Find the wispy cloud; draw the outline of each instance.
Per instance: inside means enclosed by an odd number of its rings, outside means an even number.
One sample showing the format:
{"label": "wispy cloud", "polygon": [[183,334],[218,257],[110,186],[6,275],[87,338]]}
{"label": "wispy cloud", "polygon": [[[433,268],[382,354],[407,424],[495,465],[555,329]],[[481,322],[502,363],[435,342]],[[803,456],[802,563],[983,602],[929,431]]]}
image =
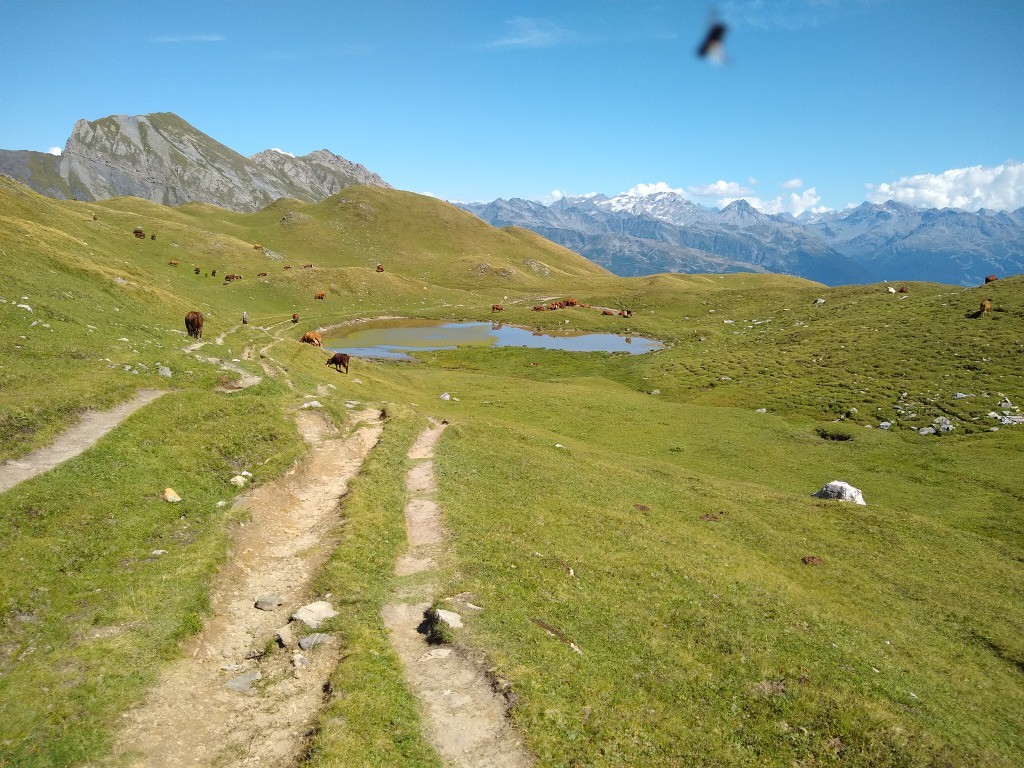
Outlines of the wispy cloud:
{"label": "wispy cloud", "polygon": [[730,0],[721,5],[720,9],[723,17],[729,24],[763,29],[780,28],[791,30],[810,28],[834,19],[840,11],[840,0]]}
{"label": "wispy cloud", "polygon": [[974,212],[983,207],[1001,210],[1012,210],[1024,206],[1024,162],[1007,162],[995,167],[974,166],[966,168],[952,169],[936,174],[920,174],[902,178],[896,181],[876,185],[868,184],[868,201],[876,203],[893,200],[917,207],[934,208],[952,207]]}
{"label": "wispy cloud", "polygon": [[719,180],[710,184],[689,186],[687,189],[690,195],[701,197],[714,197],[725,196],[740,197],[751,193],[752,190],[736,182],[728,182],[724,180]]}
{"label": "wispy cloud", "polygon": [[162,35],[151,39],[151,42],[158,43],[194,43],[221,42],[226,40],[226,36],[221,34],[194,34],[190,35]]}
{"label": "wispy cloud", "polygon": [[53,146],[48,149],[46,153],[57,156],[62,156],[62,147]]}
{"label": "wispy cloud", "polygon": [[804,183],[802,179],[798,178],[794,178],[784,182],[780,185],[782,189],[797,189],[803,186]]}
{"label": "wispy cloud", "polygon": [[554,46],[564,41],[567,37],[566,31],[552,22],[544,19],[524,17],[516,17],[506,22],[508,30],[505,35],[482,45],[486,48],[503,48],[520,47],[537,48]]}

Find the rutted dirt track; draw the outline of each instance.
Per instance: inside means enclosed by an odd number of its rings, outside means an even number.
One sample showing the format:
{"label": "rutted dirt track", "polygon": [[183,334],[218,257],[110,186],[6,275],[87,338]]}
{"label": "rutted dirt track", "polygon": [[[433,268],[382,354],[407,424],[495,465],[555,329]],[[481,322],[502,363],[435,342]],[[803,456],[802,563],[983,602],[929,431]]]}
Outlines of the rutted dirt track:
{"label": "rutted dirt track", "polygon": [[[232,556],[214,580],[211,597],[214,617],[186,647],[183,658],[169,666],[142,705],[128,713],[114,753],[118,764],[163,768],[194,766],[277,766],[291,764],[302,749],[302,739],[323,701],[324,687],[343,650],[333,639],[302,652],[295,645],[262,653],[274,645],[275,631],[288,623],[294,610],[317,598],[309,592],[311,579],[330,552],[333,528],[339,524],[338,502],[381,434],[379,411],[369,410],[354,416],[363,426],[344,440],[333,437],[335,431],[318,412],[300,412],[298,424],[311,450],[284,476],[254,491],[246,501],[252,520],[238,531]],[[277,595],[284,599],[283,606],[271,611],[256,610],[254,602],[261,595]]]}
{"label": "rutted dirt track", "polygon": [[[436,580],[428,578],[416,588],[405,590],[400,586],[393,603],[384,607],[382,615],[393,645],[402,660],[406,683],[419,699],[424,716],[425,735],[448,764],[462,768],[523,768],[534,765],[534,760],[508,722],[505,699],[495,691],[483,667],[457,647],[431,647],[418,629],[437,587]],[[396,575],[429,574],[436,570],[436,558],[442,553],[447,537],[439,507],[432,497],[436,492],[432,456],[445,425],[436,423],[421,434],[408,453],[408,459],[418,462],[407,472],[406,485],[409,497],[405,508],[409,549],[396,564]]]}

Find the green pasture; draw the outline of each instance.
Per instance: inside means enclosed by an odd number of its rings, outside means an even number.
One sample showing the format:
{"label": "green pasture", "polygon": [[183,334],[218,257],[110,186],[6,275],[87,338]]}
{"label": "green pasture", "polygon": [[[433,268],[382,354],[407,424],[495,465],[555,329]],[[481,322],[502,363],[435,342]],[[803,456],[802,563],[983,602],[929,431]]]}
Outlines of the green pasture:
{"label": "green pasture", "polygon": [[[240,515],[228,479],[244,468],[261,483],[285,471],[303,452],[293,413],[311,396],[341,425],[350,399],[387,409],[384,435],[346,497],[338,546],[316,582],[343,607],[333,626],[346,649],[303,760],[310,765],[437,766],[379,617],[404,543],[404,453],[430,416],[452,422],[436,452],[436,468],[454,552],[438,600],[468,592],[482,608],[453,639],[480,651],[512,688],[512,719],[543,766],[947,766],[1024,764],[1024,486],[1020,472],[1024,426],[1001,426],[990,416],[1024,403],[1024,277],[1011,277],[979,289],[910,282],[904,295],[880,285],[832,288],[778,275],[664,275],[622,280],[524,230],[497,230],[440,201],[397,191],[355,187],[317,205],[282,199],[251,216],[196,204],[170,208],[127,197],[93,204],[47,200],[0,176],[0,461],[48,444],[87,408],[108,408],[149,387],[168,391],[80,456],[0,495],[0,766],[103,765],[118,721],[207,615],[207,589]],[[605,331],[659,338],[667,348],[645,355],[474,348],[418,354],[413,364],[354,359],[349,376],[325,366],[325,352],[297,342],[302,332],[375,316],[500,321],[531,328]],[[862,489],[867,507],[816,500],[810,493],[838,478]],[[191,353],[182,318],[195,308],[205,315],[204,346]],[[234,393],[228,363],[265,378],[257,385]],[[573,297],[593,306],[538,312],[531,308],[552,297]],[[950,434],[918,435],[940,415],[955,423]],[[168,485],[186,500],[177,506],[159,500]],[[633,309],[632,318],[601,315],[600,307]],[[995,311],[972,318],[984,297]]]}

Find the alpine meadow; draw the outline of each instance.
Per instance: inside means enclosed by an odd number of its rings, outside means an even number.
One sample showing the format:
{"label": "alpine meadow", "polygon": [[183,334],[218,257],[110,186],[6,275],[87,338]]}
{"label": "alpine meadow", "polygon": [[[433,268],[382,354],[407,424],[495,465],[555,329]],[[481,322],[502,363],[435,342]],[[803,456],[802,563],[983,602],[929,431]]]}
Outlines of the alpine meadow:
{"label": "alpine meadow", "polygon": [[[336,613],[317,628],[334,647],[326,681],[283,763],[314,766],[439,766],[447,763],[429,707],[409,683],[381,613],[396,597],[429,604],[436,619],[429,658],[463,657],[493,687],[532,764],[547,766],[1012,766],[1024,763],[1024,501],[1021,473],[1024,342],[1024,277],[1011,276],[972,288],[920,282],[833,287],[773,274],[616,276],[523,228],[498,229],[437,199],[378,186],[352,185],[318,203],[283,198],[249,214],[195,202],[171,207],[127,196],[92,202],[51,199],[0,176],[0,455],[11,467],[57,439],[89,411],[106,411],[147,389],[164,392],[77,456],[0,494],[0,764],[26,767],[166,764],[125,743],[126,723],[174,677],[167,674],[219,617],[210,591],[244,553],[238,541],[255,522],[254,493],[316,465],[296,418],[317,418],[339,444],[362,428],[353,415],[371,408],[380,435],[333,508],[338,520],[317,542],[307,585],[283,592],[276,622],[312,634],[288,615],[312,599],[329,602]],[[477,346],[415,353],[412,363],[353,357],[348,375],[324,364],[329,351],[298,342],[302,334],[380,317],[494,321],[538,331],[596,331],[661,339],[666,348],[641,355]],[[298,651],[287,633],[267,631],[218,663],[223,685],[250,671],[251,688],[228,693],[264,710],[281,705],[322,646]],[[446,426],[432,449],[435,501],[445,529],[431,576],[395,568],[405,550],[410,447],[430,424]],[[225,737],[203,765],[254,765],[243,746]],[[866,506],[811,496],[833,479],[861,489]],[[187,338],[182,318],[191,310],[203,313],[202,339]],[[533,307],[575,298],[556,312]]]}

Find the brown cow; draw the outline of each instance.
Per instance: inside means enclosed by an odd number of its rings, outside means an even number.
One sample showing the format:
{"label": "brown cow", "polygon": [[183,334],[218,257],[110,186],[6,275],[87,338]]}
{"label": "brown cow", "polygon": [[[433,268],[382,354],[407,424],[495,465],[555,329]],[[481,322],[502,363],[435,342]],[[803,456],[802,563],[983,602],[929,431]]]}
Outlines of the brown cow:
{"label": "brown cow", "polygon": [[136,227],[133,233],[136,238],[143,239],[145,238],[145,231],[140,227]]}
{"label": "brown cow", "polygon": [[314,265],[312,264],[306,264],[301,267],[305,269],[310,269],[314,268]]}
{"label": "brown cow", "polygon": [[533,306],[533,311],[545,311],[545,307],[540,305]]}
{"label": "brown cow", "polygon": [[630,318],[628,317],[632,317],[633,311],[630,309],[624,309],[619,312],[619,316]]}
{"label": "brown cow", "polygon": [[325,300],[326,294],[324,291],[320,291],[315,294],[315,300]]}
{"label": "brown cow", "polygon": [[305,332],[300,339],[300,342],[310,344],[318,347],[322,346],[322,335],[317,332]]}
{"label": "brown cow", "polygon": [[194,274],[199,275],[201,271],[199,267],[195,265],[194,270]]}
{"label": "brown cow", "polygon": [[298,323],[299,319],[298,315],[293,313],[292,318],[292,320],[293,324],[294,324]]}
{"label": "brown cow", "polygon": [[905,294],[909,293],[909,289],[905,286],[900,286],[897,290],[898,293]]}
{"label": "brown cow", "polygon": [[491,308],[492,313],[504,311],[504,307],[502,305],[498,304],[494,304]]}
{"label": "brown cow", "polygon": [[989,275],[985,277],[985,284],[992,283],[990,282],[995,282],[999,278],[995,275]]}
{"label": "brown cow", "polygon": [[152,234],[151,233],[150,238],[154,242],[157,238],[156,234]]}
{"label": "brown cow", "polygon": [[264,272],[262,272],[257,274],[258,277],[264,277],[268,276],[268,273]]}
{"label": "brown cow", "polygon": [[609,309],[605,309],[603,310],[602,311],[602,315],[613,316],[617,313]]}
{"label": "brown cow", "polygon": [[262,244],[257,243],[253,243],[253,248],[257,250],[262,250],[263,247]]}
{"label": "brown cow", "polygon": [[385,272],[385,267],[384,269],[383,265],[378,264],[376,268],[376,273],[381,273]]}
{"label": "brown cow", "polygon": [[285,270],[290,270],[292,267],[288,265],[286,265],[282,268]]}
{"label": "brown cow", "polygon": [[168,262],[170,263],[168,264],[175,267],[179,266],[180,262],[181,261],[176,260]]}
{"label": "brown cow", "polygon": [[332,357],[327,360],[326,365],[334,365],[339,372],[340,372],[343,366],[346,374],[349,372],[349,368],[350,356],[347,354],[338,352],[333,354]]}
{"label": "brown cow", "polygon": [[988,313],[991,309],[991,301],[988,299],[984,299],[980,304],[979,312],[978,316],[981,317]]}
{"label": "brown cow", "polygon": [[204,317],[199,311],[189,311],[185,317],[185,325],[188,336],[201,340],[204,322]]}

